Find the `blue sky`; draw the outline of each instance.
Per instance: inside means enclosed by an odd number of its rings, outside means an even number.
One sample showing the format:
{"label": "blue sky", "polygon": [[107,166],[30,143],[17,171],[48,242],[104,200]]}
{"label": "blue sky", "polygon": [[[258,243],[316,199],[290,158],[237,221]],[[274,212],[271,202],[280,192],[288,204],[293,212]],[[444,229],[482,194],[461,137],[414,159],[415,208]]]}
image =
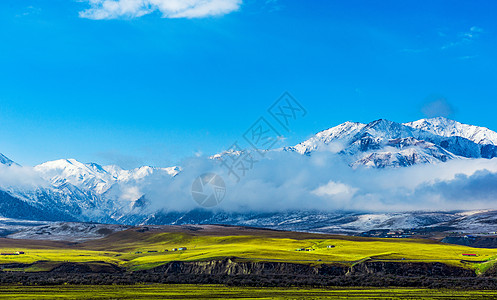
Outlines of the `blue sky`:
{"label": "blue sky", "polygon": [[[462,122],[497,129],[497,26],[496,1],[323,1],[208,0],[210,7],[194,4],[184,8],[179,0],[132,0],[117,2],[113,0],[2,0],[0,7],[0,152],[24,166],[61,158],[74,158],[84,162],[117,163],[124,167],[135,167],[139,165],[171,166],[190,156],[217,153],[230,146],[285,91],[292,93],[308,111],[307,116],[293,125],[284,143],[293,145],[316,132],[349,120],[367,122],[382,118],[403,122],[419,119],[428,114],[443,114]],[[440,109],[430,110],[430,102],[445,98]],[[144,6],[128,4],[133,2],[159,4]]]}

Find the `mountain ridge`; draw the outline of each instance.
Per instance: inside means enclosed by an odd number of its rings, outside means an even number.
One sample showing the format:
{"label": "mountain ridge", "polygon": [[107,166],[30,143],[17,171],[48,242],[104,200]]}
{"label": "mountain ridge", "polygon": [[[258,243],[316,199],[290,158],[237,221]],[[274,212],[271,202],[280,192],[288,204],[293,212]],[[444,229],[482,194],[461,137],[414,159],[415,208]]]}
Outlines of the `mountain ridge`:
{"label": "mountain ridge", "polygon": [[[12,203],[20,201],[32,208],[35,216],[40,216],[39,212],[48,209],[61,216],[61,221],[91,221],[132,224],[145,223],[154,220],[158,222],[175,222],[175,218],[181,218],[173,214],[167,217],[161,217],[161,211],[151,207],[147,198],[148,193],[157,193],[150,183],[171,183],[183,170],[180,166],[161,168],[144,166],[130,170],[125,170],[115,165],[104,166],[94,163],[82,163],[74,159],[61,159],[42,163],[32,168],[36,175],[45,181],[47,185],[26,189],[17,187],[3,188],[0,181],[0,190],[10,197]],[[276,151],[294,152],[304,156],[312,156],[318,153],[331,153],[337,155],[353,168],[398,168],[424,164],[436,164],[457,160],[497,157],[497,134],[488,128],[463,124],[456,121],[443,118],[434,118],[405,123],[399,123],[383,119],[376,120],[367,124],[349,121],[319,132],[297,145],[280,149]],[[3,204],[0,214],[9,217],[25,217],[24,213],[11,211],[6,213],[10,206]],[[0,162],[6,169],[18,165],[0,153]],[[211,156],[211,159],[222,159],[224,154]],[[234,156],[242,153],[229,153]]]}
{"label": "mountain ridge", "polygon": [[[349,165],[355,167],[363,166],[374,167],[400,167],[413,165],[421,163],[428,163],[445,162],[452,159],[469,158],[492,158],[497,156],[497,134],[487,128],[464,124],[444,118],[435,118],[433,119],[423,119],[408,123],[399,123],[383,119],[376,120],[367,124],[348,121],[337,126],[321,131],[305,141],[291,147],[284,148],[285,151],[291,151],[310,156],[313,152],[326,151],[334,151],[342,155]],[[442,136],[435,134],[440,131],[441,123],[459,130],[452,130],[452,135],[445,131]],[[434,124],[432,129],[428,124]]]}

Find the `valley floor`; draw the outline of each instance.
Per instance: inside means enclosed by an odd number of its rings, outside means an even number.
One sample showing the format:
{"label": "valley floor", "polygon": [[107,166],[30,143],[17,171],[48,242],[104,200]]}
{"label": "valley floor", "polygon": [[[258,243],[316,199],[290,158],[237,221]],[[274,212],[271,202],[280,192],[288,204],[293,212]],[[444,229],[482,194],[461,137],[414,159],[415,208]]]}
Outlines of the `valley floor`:
{"label": "valley floor", "polygon": [[497,291],[464,291],[429,289],[393,288],[384,289],[356,288],[315,289],[305,288],[267,288],[245,287],[230,287],[219,285],[133,285],[119,286],[115,285],[107,286],[77,286],[68,285],[64,286],[0,286],[0,299],[118,299],[252,299],[376,299],[496,299]]}
{"label": "valley floor", "polygon": [[350,266],[363,262],[443,263],[450,266],[471,270],[479,274],[483,273],[497,262],[497,250],[444,244],[429,240],[413,239],[381,239],[269,230],[230,226],[201,225],[203,226],[164,226],[133,228],[111,234],[104,238],[79,243],[30,240],[0,239],[0,249],[2,253],[14,253],[21,250],[23,255],[0,255],[0,269],[4,271],[22,271],[31,272],[52,270],[62,263],[67,262],[92,264],[92,270],[99,266],[94,265],[104,263],[131,271],[148,270],[175,261],[191,262],[217,260],[227,258],[235,258],[239,261],[260,262],[282,262],[302,264],[337,264]]}
{"label": "valley floor", "polygon": [[[43,287],[57,285],[68,293],[86,291],[91,295],[105,295],[106,291],[113,292],[115,286],[129,287],[114,291],[132,293],[139,288],[145,291],[149,288],[165,289],[164,293],[174,292],[184,287],[175,284],[195,284],[193,291],[210,295],[209,288],[214,290],[213,295],[230,292],[232,288],[205,286],[205,284],[217,284],[242,287],[249,286],[254,288],[238,288],[239,292],[260,291],[255,287],[357,287],[401,287],[437,289],[442,288],[473,291],[494,289],[497,299],[497,249],[474,248],[418,239],[384,239],[279,231],[245,227],[210,225],[190,225],[186,226],[154,226],[136,227],[110,234],[104,238],[79,242],[35,240],[0,238],[0,296],[32,291],[38,295],[44,295]],[[285,293],[286,290],[275,289],[275,293]],[[30,287],[15,287],[18,283]],[[46,293],[58,290],[47,288]],[[298,293],[309,290],[291,290]],[[304,295],[295,298],[310,298]],[[259,292],[264,295],[265,288]],[[137,286],[145,283],[150,285]]]}

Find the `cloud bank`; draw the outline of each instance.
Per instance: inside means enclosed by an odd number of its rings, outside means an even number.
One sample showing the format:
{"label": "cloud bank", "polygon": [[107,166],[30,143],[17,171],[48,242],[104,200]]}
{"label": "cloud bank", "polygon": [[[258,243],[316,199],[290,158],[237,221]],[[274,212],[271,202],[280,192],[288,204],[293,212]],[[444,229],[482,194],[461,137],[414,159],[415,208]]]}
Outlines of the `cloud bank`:
{"label": "cloud bank", "polygon": [[497,159],[464,159],[431,165],[421,165],[404,168],[380,169],[352,169],[342,161],[338,154],[317,153],[311,157],[304,156],[294,153],[270,153],[267,159],[261,160],[238,182],[214,161],[198,158],[192,159],[185,167],[183,172],[166,184],[159,182],[148,186],[142,191],[150,201],[153,209],[163,209],[167,211],[187,211],[199,207],[190,195],[191,185],[198,175],[208,172],[214,172],[223,177],[228,188],[224,200],[215,209],[232,212],[272,212],[298,210],[386,212],[490,209],[497,208]]}
{"label": "cloud bank", "polygon": [[161,13],[163,18],[199,18],[222,15],[238,10],[243,0],[82,0],[89,3],[91,7],[79,13],[80,17],[97,20],[123,18],[137,18],[157,11]]}
{"label": "cloud bank", "polygon": [[[342,211],[383,212],[497,209],[497,159],[457,159],[445,163],[418,165],[404,168],[388,168],[384,169],[362,168],[353,169],[347,165],[339,154],[327,152],[316,152],[310,157],[290,152],[274,152],[266,153],[266,158],[260,160],[238,181],[216,160],[200,157],[192,158],[182,164],[183,171],[173,178],[165,172],[154,173],[120,185],[115,185],[106,194],[107,201],[117,201],[125,207],[144,196],[147,203],[146,213],[153,213],[159,210],[170,212],[185,212],[201,207],[193,200],[191,192],[192,184],[199,175],[206,173],[216,173],[224,179],[227,189],[223,201],[213,209],[218,211],[250,213],[316,210],[327,212]],[[41,186],[48,186],[32,168],[0,165],[0,190],[36,189]]]}

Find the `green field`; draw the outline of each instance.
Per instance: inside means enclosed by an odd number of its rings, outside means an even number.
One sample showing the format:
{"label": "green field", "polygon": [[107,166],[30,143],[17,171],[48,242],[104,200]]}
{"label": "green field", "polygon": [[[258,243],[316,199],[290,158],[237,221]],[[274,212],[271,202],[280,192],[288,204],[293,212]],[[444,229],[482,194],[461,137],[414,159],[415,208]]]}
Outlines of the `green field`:
{"label": "green field", "polygon": [[[101,262],[110,263],[133,270],[148,269],[172,261],[198,261],[234,257],[240,260],[257,261],[278,261],[311,264],[336,263],[349,265],[366,260],[387,260],[405,262],[441,262],[474,270],[478,273],[484,271],[497,261],[497,249],[480,249],[446,244],[424,239],[379,239],[284,232],[230,228],[213,227],[203,230],[190,230],[179,227],[170,227],[143,232],[133,229],[115,233],[105,238],[81,243],[18,241],[0,239],[0,252],[26,251],[24,255],[10,256],[0,256],[0,264],[16,263],[35,264],[21,268],[25,271],[43,271],[51,269],[53,265],[62,262]],[[186,246],[187,250],[174,252],[170,249]],[[462,253],[475,253],[477,257],[464,257]],[[297,248],[313,249],[313,251],[296,251]],[[326,247],[333,244],[333,248]]]}
{"label": "green field", "polygon": [[461,291],[445,290],[411,289],[404,288],[392,289],[362,289],[358,288],[336,289],[310,289],[288,288],[266,288],[230,287],[215,285],[135,285],[131,286],[33,286],[26,287],[22,286],[0,286],[0,299],[131,299],[331,299],[464,299],[496,299],[497,291]]}

